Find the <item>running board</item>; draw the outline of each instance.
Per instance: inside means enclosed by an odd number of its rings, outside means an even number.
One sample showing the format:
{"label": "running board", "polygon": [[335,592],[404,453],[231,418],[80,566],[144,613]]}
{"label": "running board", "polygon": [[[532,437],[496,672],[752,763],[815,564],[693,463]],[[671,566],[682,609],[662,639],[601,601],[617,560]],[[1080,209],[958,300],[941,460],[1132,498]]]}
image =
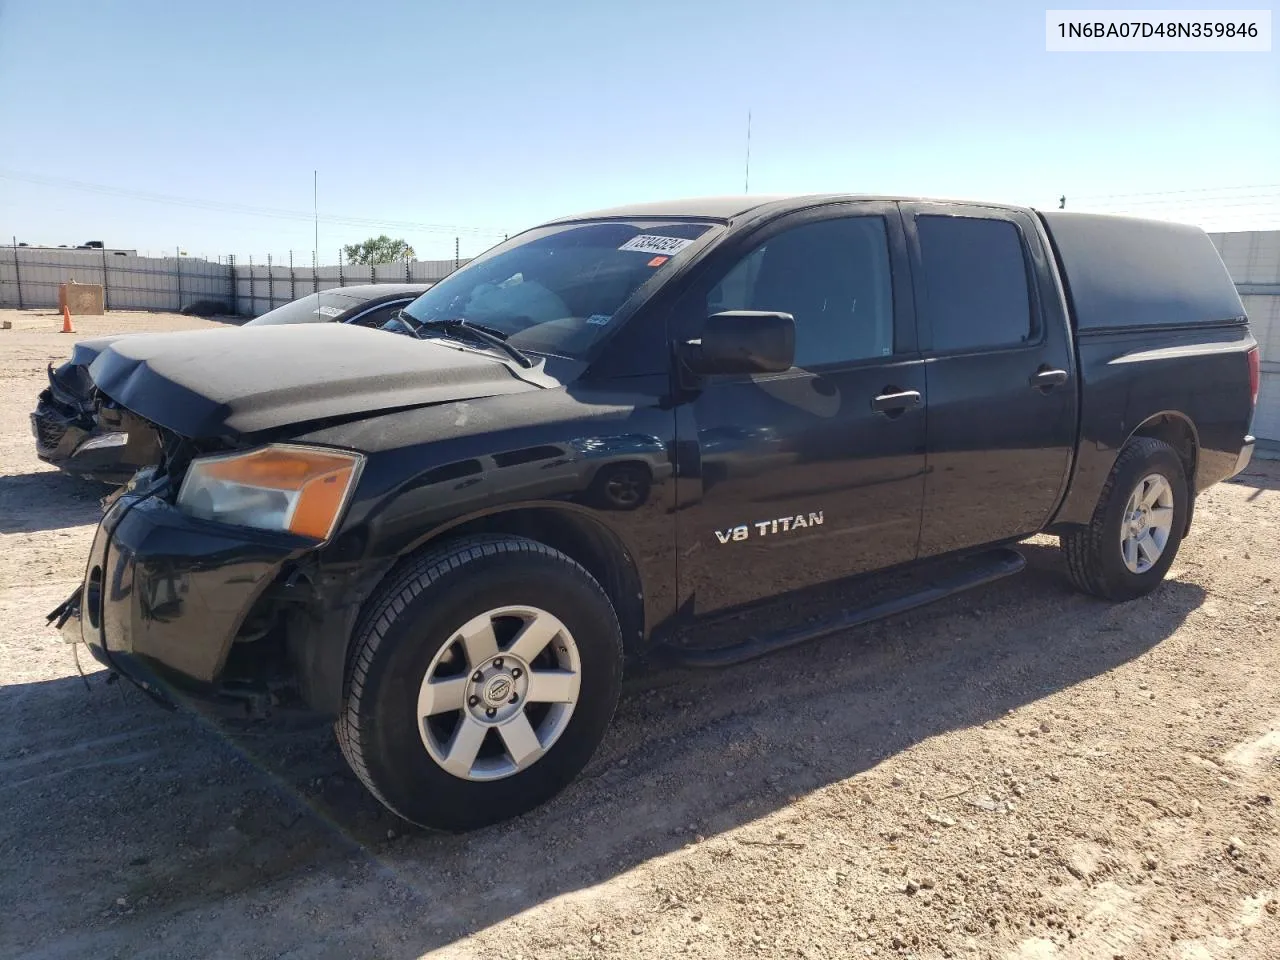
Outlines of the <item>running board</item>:
{"label": "running board", "polygon": [[761,637],[750,637],[740,643],[701,649],[666,644],[658,648],[661,655],[680,666],[696,668],[718,668],[737,664],[816,639],[915,609],[959,593],[1018,573],[1026,566],[1025,558],[1012,548],[999,548],[966,558],[963,567],[926,583],[918,589],[891,597],[858,609],[845,611],[835,617]]}

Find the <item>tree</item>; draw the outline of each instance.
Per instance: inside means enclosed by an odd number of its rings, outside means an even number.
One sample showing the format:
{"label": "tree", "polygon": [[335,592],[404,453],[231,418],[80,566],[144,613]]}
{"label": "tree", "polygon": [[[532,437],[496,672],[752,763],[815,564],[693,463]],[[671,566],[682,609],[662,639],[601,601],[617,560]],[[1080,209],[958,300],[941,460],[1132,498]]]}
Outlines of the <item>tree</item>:
{"label": "tree", "polygon": [[359,265],[366,265],[399,262],[413,259],[416,255],[413,249],[404,239],[393,239],[384,234],[361,243],[344,246],[344,253],[349,263]]}

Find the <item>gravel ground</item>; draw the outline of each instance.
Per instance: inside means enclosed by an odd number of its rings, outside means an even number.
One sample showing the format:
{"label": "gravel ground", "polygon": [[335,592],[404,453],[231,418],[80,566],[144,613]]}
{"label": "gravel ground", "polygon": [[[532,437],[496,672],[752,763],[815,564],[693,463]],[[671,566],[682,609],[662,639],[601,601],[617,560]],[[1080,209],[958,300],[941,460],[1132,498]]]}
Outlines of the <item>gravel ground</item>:
{"label": "gravel ground", "polygon": [[[307,721],[219,726],[162,710],[86,662],[87,682],[42,618],[79,580],[103,488],[59,476],[36,461],[27,420],[48,361],[66,357],[70,343],[52,313],[0,311],[15,327],[0,331],[0,904],[0,956],[386,958],[738,957],[1273,958],[1280,956],[1280,689],[1280,468],[1264,462],[1200,498],[1194,530],[1165,585],[1150,597],[1117,607],[1072,593],[1051,537],[1027,542],[1027,573],[913,614],[723,672],[670,672],[631,679],[610,735],[583,777],[552,803],[514,822],[456,838],[415,832],[383,811],[345,768],[327,727]],[[211,326],[180,316],[115,314],[77,320],[78,334]]]}

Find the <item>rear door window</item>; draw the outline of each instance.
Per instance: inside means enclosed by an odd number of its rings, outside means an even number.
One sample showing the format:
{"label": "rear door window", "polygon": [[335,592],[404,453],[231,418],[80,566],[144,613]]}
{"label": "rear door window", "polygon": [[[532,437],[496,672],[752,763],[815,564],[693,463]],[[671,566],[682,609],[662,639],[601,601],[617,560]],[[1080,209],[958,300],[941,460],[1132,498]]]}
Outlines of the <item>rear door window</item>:
{"label": "rear door window", "polygon": [[1026,262],[1019,229],[1007,219],[921,215],[915,221],[924,276],[925,302],[920,306],[932,335],[932,350],[942,352],[1015,346],[1031,341],[1034,335]]}

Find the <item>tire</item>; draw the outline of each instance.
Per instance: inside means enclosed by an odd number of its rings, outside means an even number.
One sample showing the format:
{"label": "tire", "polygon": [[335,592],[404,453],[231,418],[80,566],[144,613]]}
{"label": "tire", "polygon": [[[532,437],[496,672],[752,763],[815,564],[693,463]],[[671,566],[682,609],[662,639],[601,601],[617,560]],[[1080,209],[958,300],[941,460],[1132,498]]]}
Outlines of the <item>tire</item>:
{"label": "tire", "polygon": [[[1185,529],[1190,503],[1189,491],[1182,461],[1170,445],[1152,438],[1139,437],[1132,440],[1122,449],[1103,488],[1090,523],[1061,535],[1061,544],[1073,584],[1083,592],[1114,601],[1126,601],[1146,595],[1160,584],[1176,556]],[[1165,541],[1153,563],[1141,550],[1129,553],[1130,560],[1137,558],[1137,570],[1131,568],[1126,558],[1125,535],[1133,530],[1127,527],[1126,511],[1139,486],[1154,477],[1161,478],[1167,484],[1172,513],[1166,517],[1171,523]],[[1146,514],[1153,534],[1157,532],[1155,517],[1162,508],[1158,503]],[[1160,489],[1156,482],[1143,488],[1154,493]]]}
{"label": "tire", "polygon": [[[335,727],[346,760],[363,783],[390,811],[419,826],[450,831],[468,830],[519,815],[548,800],[577,776],[598,746],[614,713],[620,690],[623,657],[621,632],[613,606],[596,580],[574,560],[543,543],[515,536],[483,535],[458,540],[404,561],[370,601],[356,628],[344,683],[344,704]],[[540,644],[537,659],[515,656]],[[539,700],[550,689],[558,701]],[[478,752],[451,749],[475,744]]]}

